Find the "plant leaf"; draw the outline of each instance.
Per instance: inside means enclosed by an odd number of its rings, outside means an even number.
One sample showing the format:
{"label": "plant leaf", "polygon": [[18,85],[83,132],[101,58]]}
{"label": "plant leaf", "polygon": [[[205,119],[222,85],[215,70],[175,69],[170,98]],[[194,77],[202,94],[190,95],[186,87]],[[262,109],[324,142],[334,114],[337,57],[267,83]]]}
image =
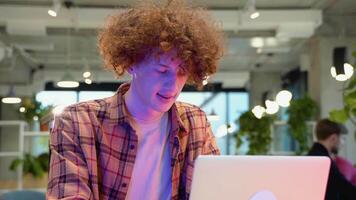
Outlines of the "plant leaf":
{"label": "plant leaf", "polygon": [[343,109],[339,110],[333,110],[329,112],[329,116],[330,120],[335,121],[333,122],[344,123],[348,120],[349,117],[347,112]]}
{"label": "plant leaf", "polygon": [[346,89],[347,90],[353,89],[356,85],[356,77],[354,76],[348,84],[348,85]]}
{"label": "plant leaf", "polygon": [[352,91],[354,92],[348,93],[347,96],[346,94],[344,98],[345,100],[346,106],[350,107],[352,110],[352,108],[356,108],[356,91]]}
{"label": "plant leaf", "polygon": [[12,161],[10,165],[9,170],[14,171],[15,171],[22,161],[21,159],[16,159]]}

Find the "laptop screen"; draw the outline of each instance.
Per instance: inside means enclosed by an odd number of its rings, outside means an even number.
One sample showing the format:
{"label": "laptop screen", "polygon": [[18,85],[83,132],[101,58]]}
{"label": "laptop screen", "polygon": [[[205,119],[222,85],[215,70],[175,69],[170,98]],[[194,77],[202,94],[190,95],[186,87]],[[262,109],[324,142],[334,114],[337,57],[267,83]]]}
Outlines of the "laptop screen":
{"label": "laptop screen", "polygon": [[200,156],[196,159],[190,198],[193,200],[225,199],[224,200],[232,199],[251,200],[286,200],[305,200],[309,199],[314,200],[322,200],[324,199],[330,164],[330,159],[326,157],[287,156],[286,156]]}

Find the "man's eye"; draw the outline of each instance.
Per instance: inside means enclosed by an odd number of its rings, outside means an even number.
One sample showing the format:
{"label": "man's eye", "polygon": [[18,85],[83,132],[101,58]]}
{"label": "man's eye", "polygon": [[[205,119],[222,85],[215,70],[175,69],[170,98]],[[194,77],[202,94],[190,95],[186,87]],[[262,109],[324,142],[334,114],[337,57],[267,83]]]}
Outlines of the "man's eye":
{"label": "man's eye", "polygon": [[186,69],[184,68],[180,68],[178,72],[179,75],[186,75],[188,73]]}
{"label": "man's eye", "polygon": [[168,71],[165,69],[158,69],[157,71],[160,73],[166,73]]}

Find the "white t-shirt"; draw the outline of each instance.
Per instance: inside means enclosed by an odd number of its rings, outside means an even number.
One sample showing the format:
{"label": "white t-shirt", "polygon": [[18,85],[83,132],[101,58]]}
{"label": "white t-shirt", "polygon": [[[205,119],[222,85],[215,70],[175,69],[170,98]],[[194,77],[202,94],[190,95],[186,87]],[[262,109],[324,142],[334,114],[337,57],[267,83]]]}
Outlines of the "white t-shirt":
{"label": "white t-shirt", "polygon": [[125,200],[140,200],[144,199],[161,200],[166,200],[171,199],[171,166],[169,142],[169,129],[170,124],[168,118],[168,111],[162,117],[154,121],[146,122],[134,119],[133,125],[138,137],[138,151],[136,157],[133,171],[127,195]]}

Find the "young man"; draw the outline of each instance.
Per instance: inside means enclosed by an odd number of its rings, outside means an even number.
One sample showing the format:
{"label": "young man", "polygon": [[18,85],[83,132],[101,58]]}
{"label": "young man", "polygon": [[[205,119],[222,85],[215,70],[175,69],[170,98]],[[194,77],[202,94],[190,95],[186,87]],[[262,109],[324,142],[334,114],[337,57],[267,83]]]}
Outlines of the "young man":
{"label": "young man", "polygon": [[[323,119],[318,122],[316,128],[316,135],[318,142],[314,143],[308,155],[317,156],[326,156],[330,157],[333,153],[337,152],[340,147],[342,130],[340,125],[327,119]],[[332,159],[329,175],[327,186],[325,200],[341,200],[356,199],[356,187],[346,180],[344,176],[341,174],[334,161]]]}
{"label": "young man", "polygon": [[99,47],[107,68],[113,71],[119,76],[127,71],[132,77],[131,82],[121,85],[116,94],[108,98],[76,104],[66,108],[60,116],[56,116],[50,139],[50,149],[51,155],[47,199],[188,199],[190,191],[195,159],[200,155],[220,153],[204,112],[196,106],[175,101],[186,83],[202,86],[202,81],[208,76],[216,72],[217,61],[222,56],[222,36],[203,10],[193,9],[178,2],[172,2],[165,6],[144,5],[112,16],[99,36]]}

